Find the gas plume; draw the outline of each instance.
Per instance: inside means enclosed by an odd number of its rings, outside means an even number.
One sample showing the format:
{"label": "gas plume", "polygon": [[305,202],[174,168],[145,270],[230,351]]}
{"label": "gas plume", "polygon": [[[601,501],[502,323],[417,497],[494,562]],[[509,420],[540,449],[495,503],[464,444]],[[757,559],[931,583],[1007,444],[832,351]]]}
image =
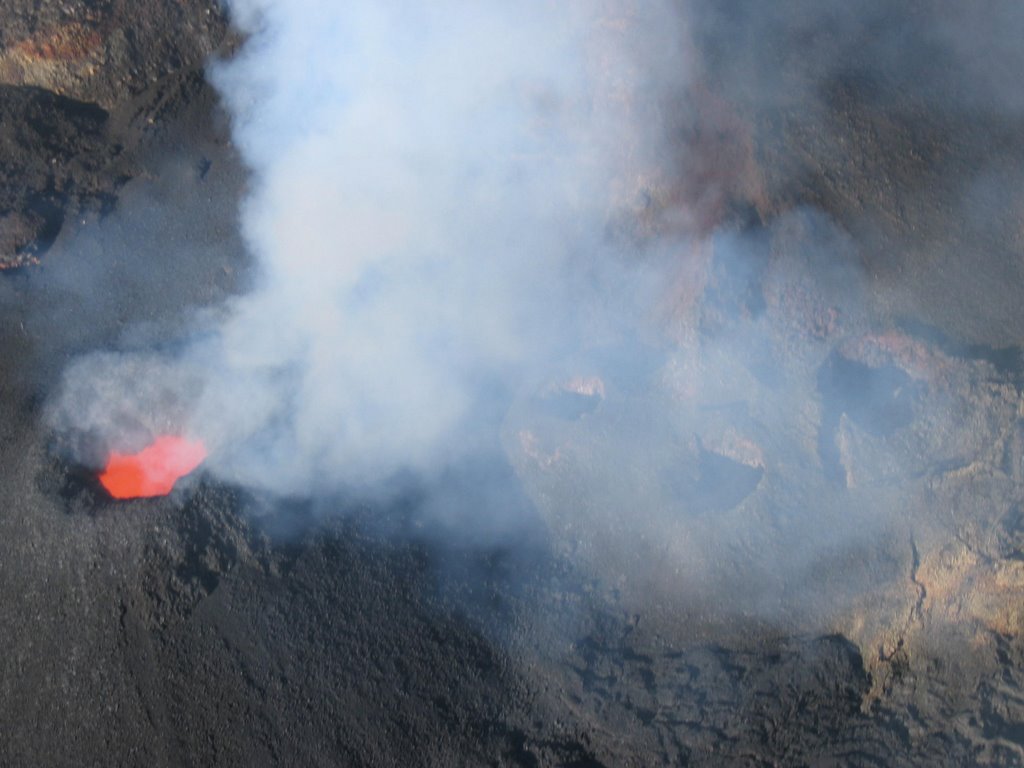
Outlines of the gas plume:
{"label": "gas plume", "polygon": [[656,165],[662,148],[656,98],[686,76],[681,18],[666,4],[538,2],[522,7],[501,3],[283,3],[238,1],[228,7],[248,39],[236,57],[212,67],[212,76],[232,116],[235,142],[252,173],[252,190],[242,210],[243,235],[258,264],[256,285],[171,359],[120,355],[84,359],[71,367],[55,421],[88,430],[100,444],[137,451],[125,423],[155,434],[169,428],[204,440],[210,451],[208,467],[225,479],[287,495],[373,488],[401,474],[431,476],[481,450],[497,429],[496,403],[593,337],[621,331],[650,297],[654,276],[624,264],[644,254],[622,252],[607,234],[616,210],[636,205],[642,190],[636,179]]}

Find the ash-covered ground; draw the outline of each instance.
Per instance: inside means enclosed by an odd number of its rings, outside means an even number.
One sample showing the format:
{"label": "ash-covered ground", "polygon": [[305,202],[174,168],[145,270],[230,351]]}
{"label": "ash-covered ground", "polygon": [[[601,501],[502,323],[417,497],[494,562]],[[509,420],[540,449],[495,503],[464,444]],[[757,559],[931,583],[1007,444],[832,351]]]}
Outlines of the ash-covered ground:
{"label": "ash-covered ground", "polygon": [[[473,497],[474,466],[380,503],[335,493],[309,500],[252,490],[200,473],[164,499],[116,502],[106,497],[89,468],[69,458],[45,413],[70,362],[97,349],[173,351],[183,345],[198,310],[212,313],[255,281],[237,213],[251,181],[205,67],[243,44],[215,3],[147,2],[9,3],[0,14],[0,631],[0,763],[7,765],[1016,765],[1024,763],[1024,527],[1020,180],[1024,110],[1014,83],[1021,13],[995,2],[971,14],[948,2],[881,3],[687,3],[695,76],[665,104],[681,160],[647,187],[615,236],[640,241],[674,225],[673,209],[686,208],[695,237],[683,248],[659,313],[663,332],[636,347],[605,345],[509,397],[499,436],[480,450],[489,492]],[[445,498],[517,519],[506,531],[453,536],[465,513],[445,515]],[[636,467],[625,480],[606,469]]]}

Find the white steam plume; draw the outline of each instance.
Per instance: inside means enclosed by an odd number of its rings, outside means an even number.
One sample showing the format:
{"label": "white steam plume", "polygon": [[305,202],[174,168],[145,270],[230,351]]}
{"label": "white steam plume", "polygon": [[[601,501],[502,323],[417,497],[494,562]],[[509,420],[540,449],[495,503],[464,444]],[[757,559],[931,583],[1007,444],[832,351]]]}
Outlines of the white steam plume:
{"label": "white steam plume", "polygon": [[252,190],[242,213],[244,235],[261,268],[255,289],[227,307],[221,319],[171,361],[112,356],[87,358],[71,368],[56,412],[58,425],[74,424],[113,446],[137,431],[180,428],[208,442],[211,469],[229,479],[285,494],[372,485],[404,471],[429,474],[472,453],[483,436],[477,428],[494,390],[514,387],[620,317],[603,309],[609,280],[623,297],[643,286],[639,275],[631,289],[617,279],[606,231],[608,222],[658,148],[658,125],[635,107],[641,87],[655,90],[682,79],[685,70],[676,40],[681,24],[666,4],[615,2],[363,2],[235,0],[229,10],[249,37],[237,57],[215,68],[213,77],[232,115],[236,144],[253,173]]}

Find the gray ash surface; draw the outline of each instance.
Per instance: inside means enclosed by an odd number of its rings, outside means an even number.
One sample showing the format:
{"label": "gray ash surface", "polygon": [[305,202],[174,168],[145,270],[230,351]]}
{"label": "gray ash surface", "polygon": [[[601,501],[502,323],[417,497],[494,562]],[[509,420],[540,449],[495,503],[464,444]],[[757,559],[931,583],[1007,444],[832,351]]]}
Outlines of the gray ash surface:
{"label": "gray ash surface", "polygon": [[[879,571],[899,570],[901,596],[880,593],[851,632],[792,630],[755,616],[693,615],[683,629],[647,615],[551,542],[543,515],[528,498],[515,499],[528,523],[515,545],[480,548],[448,544],[419,519],[415,502],[372,508],[341,499],[284,503],[198,476],[167,498],[123,503],[107,500],[88,469],[65,462],[40,416],[63,365],[77,352],[112,345],[172,345],[194,307],[212,307],[246,286],[248,262],[234,220],[246,180],[201,62],[213,51],[231,48],[225,18],[203,3],[13,3],[0,16],[0,266],[0,366],[0,765],[505,765],[509,766],[792,765],[1019,765],[1024,763],[1024,656],[1014,584],[990,586],[971,566],[1021,562],[1020,428],[1006,442],[1007,486],[995,494],[1008,511],[990,525],[958,526],[959,561],[939,533],[920,535],[879,554]],[[1019,361],[1018,265],[999,262],[1013,243],[979,256],[981,278],[964,288],[960,267],[943,279],[939,273],[971,235],[943,217],[942,193],[899,220],[943,227],[937,261],[887,248],[906,234],[882,212],[923,200],[906,191],[928,185],[933,166],[908,167],[905,142],[943,148],[944,163],[968,162],[1007,130],[1000,124],[980,132],[922,104],[892,105],[901,83],[874,84],[873,96],[839,78],[827,114],[792,114],[744,101],[723,64],[707,73],[749,127],[765,182],[758,199],[737,199],[724,216],[749,211],[734,228],[757,238],[789,209],[817,203],[866,239],[878,269],[921,287],[915,305],[900,313],[880,300],[883,315],[904,314],[905,338],[963,364],[957,382],[997,381],[1016,392]],[[830,410],[809,445],[826,444],[824,486],[872,469],[876,455],[858,447],[910,413],[905,360],[887,348],[836,352],[803,376]],[[760,274],[719,276],[701,316],[705,332],[765,310]],[[727,512],[754,493],[767,469],[699,447],[705,474],[737,486],[725,501],[709,492],[703,515]],[[572,423],[600,409],[590,394],[538,405],[542,417]],[[934,499],[959,492],[956,478],[927,464]],[[997,144],[1016,164],[1024,161],[1013,136]],[[61,54],[74,60],[65,68],[35,61]],[[962,627],[941,621],[957,602]],[[836,149],[864,141],[858,160]],[[871,198],[891,168],[888,196]],[[780,21],[779,38],[797,33]]]}

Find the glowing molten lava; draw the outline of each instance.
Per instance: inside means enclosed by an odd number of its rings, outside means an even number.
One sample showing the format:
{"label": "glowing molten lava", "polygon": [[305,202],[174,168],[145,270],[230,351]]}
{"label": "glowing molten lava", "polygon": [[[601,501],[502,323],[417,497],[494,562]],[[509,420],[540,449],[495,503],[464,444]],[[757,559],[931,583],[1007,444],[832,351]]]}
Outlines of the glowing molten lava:
{"label": "glowing molten lava", "polygon": [[111,453],[105,469],[99,476],[99,480],[112,497],[120,499],[160,496],[168,494],[177,480],[191,472],[201,464],[208,454],[201,441],[191,441],[175,436],[161,436],[138,453],[132,454]]}

